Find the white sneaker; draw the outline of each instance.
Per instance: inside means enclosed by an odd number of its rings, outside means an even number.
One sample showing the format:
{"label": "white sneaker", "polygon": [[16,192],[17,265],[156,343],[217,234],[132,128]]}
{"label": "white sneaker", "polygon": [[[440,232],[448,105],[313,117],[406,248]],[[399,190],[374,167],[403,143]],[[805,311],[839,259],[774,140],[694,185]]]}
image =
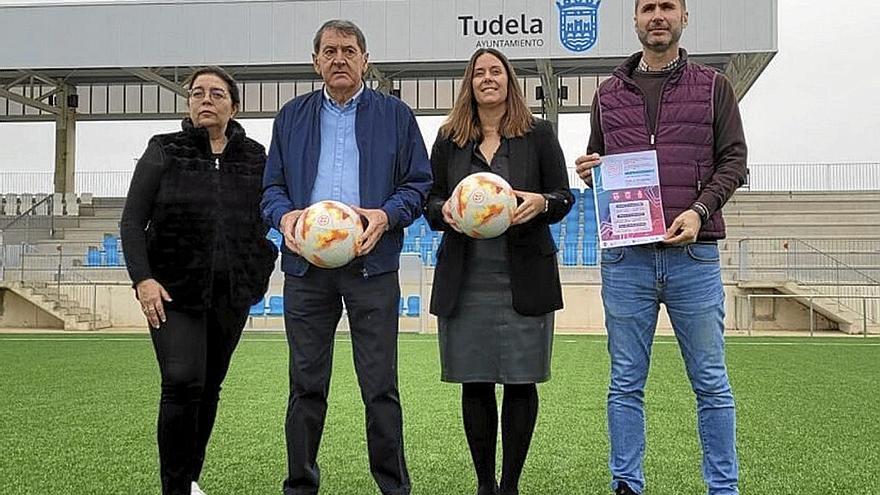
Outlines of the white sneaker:
{"label": "white sneaker", "polygon": [[191,485],[191,495],[207,495],[199,486],[197,482],[192,482]]}

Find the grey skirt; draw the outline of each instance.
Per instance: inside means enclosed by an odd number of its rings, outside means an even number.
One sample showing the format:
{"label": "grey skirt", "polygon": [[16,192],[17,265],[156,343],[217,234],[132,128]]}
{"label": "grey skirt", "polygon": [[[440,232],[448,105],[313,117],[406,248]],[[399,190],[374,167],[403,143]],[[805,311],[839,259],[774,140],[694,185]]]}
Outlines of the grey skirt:
{"label": "grey skirt", "polygon": [[442,381],[455,383],[486,382],[505,384],[537,383],[549,381],[554,320],[554,312],[538,316],[524,316],[513,310],[505,236],[487,240],[471,240],[463,280],[454,314],[449,317],[439,317],[438,324]]}

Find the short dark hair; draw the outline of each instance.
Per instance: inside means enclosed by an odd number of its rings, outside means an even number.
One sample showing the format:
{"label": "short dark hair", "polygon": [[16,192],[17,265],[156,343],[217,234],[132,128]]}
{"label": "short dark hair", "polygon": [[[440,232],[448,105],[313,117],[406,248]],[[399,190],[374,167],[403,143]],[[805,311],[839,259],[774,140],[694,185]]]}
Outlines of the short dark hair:
{"label": "short dark hair", "polygon": [[[684,11],[687,11],[686,0],[678,0],[681,6]],[[638,11],[639,4],[641,0],[635,0],[635,4],[634,9],[635,7],[635,12],[639,12]]]}
{"label": "short dark hair", "polygon": [[314,49],[314,53],[317,54],[320,48],[320,43],[324,32],[328,30],[337,31],[349,36],[355,36],[361,52],[366,53],[366,40],[364,35],[360,28],[351,21],[338,19],[333,19],[325,22],[316,33],[313,41]]}
{"label": "short dark hair", "polygon": [[219,66],[207,66],[196,69],[186,80],[184,85],[187,90],[191,90],[193,84],[199,76],[206,75],[214,75],[221,79],[226,83],[233,106],[240,106],[240,91],[236,80],[227,72]]}

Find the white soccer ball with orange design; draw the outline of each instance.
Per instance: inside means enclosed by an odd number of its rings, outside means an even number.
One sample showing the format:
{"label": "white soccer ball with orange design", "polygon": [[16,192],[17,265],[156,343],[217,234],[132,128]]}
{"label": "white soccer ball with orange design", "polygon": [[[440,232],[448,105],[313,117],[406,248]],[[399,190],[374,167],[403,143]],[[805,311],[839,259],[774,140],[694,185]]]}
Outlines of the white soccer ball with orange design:
{"label": "white soccer ball with orange design", "polygon": [[330,269],[344,266],[354,259],[357,253],[358,244],[364,230],[360,216],[354,209],[340,202],[327,200],[316,203],[308,207],[302,214],[298,220],[294,231],[294,235],[302,255],[306,260],[317,267]]}
{"label": "white soccer ball with orange design", "polygon": [[496,237],[504,233],[509,227],[513,219],[517,206],[517,200],[512,188],[503,178],[496,174],[485,172],[479,172],[468,176],[461,180],[451,194],[451,215],[461,231],[472,238],[481,239],[487,239]]}

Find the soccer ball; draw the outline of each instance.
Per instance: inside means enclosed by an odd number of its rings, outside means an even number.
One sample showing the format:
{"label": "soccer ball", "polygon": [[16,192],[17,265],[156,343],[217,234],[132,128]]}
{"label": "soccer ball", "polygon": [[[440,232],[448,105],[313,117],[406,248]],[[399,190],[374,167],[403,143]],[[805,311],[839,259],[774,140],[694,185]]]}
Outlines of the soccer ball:
{"label": "soccer ball", "polygon": [[308,207],[299,218],[294,229],[294,235],[303,257],[312,264],[318,267],[330,269],[340,267],[350,262],[356,255],[359,240],[364,231],[360,216],[354,209],[340,202],[327,200],[316,203]]}
{"label": "soccer ball", "polygon": [[517,205],[517,200],[512,188],[503,178],[495,174],[487,172],[479,172],[466,177],[456,186],[451,196],[451,215],[461,230],[468,236],[478,239],[487,239],[496,237],[504,233],[509,227],[513,219]]}

